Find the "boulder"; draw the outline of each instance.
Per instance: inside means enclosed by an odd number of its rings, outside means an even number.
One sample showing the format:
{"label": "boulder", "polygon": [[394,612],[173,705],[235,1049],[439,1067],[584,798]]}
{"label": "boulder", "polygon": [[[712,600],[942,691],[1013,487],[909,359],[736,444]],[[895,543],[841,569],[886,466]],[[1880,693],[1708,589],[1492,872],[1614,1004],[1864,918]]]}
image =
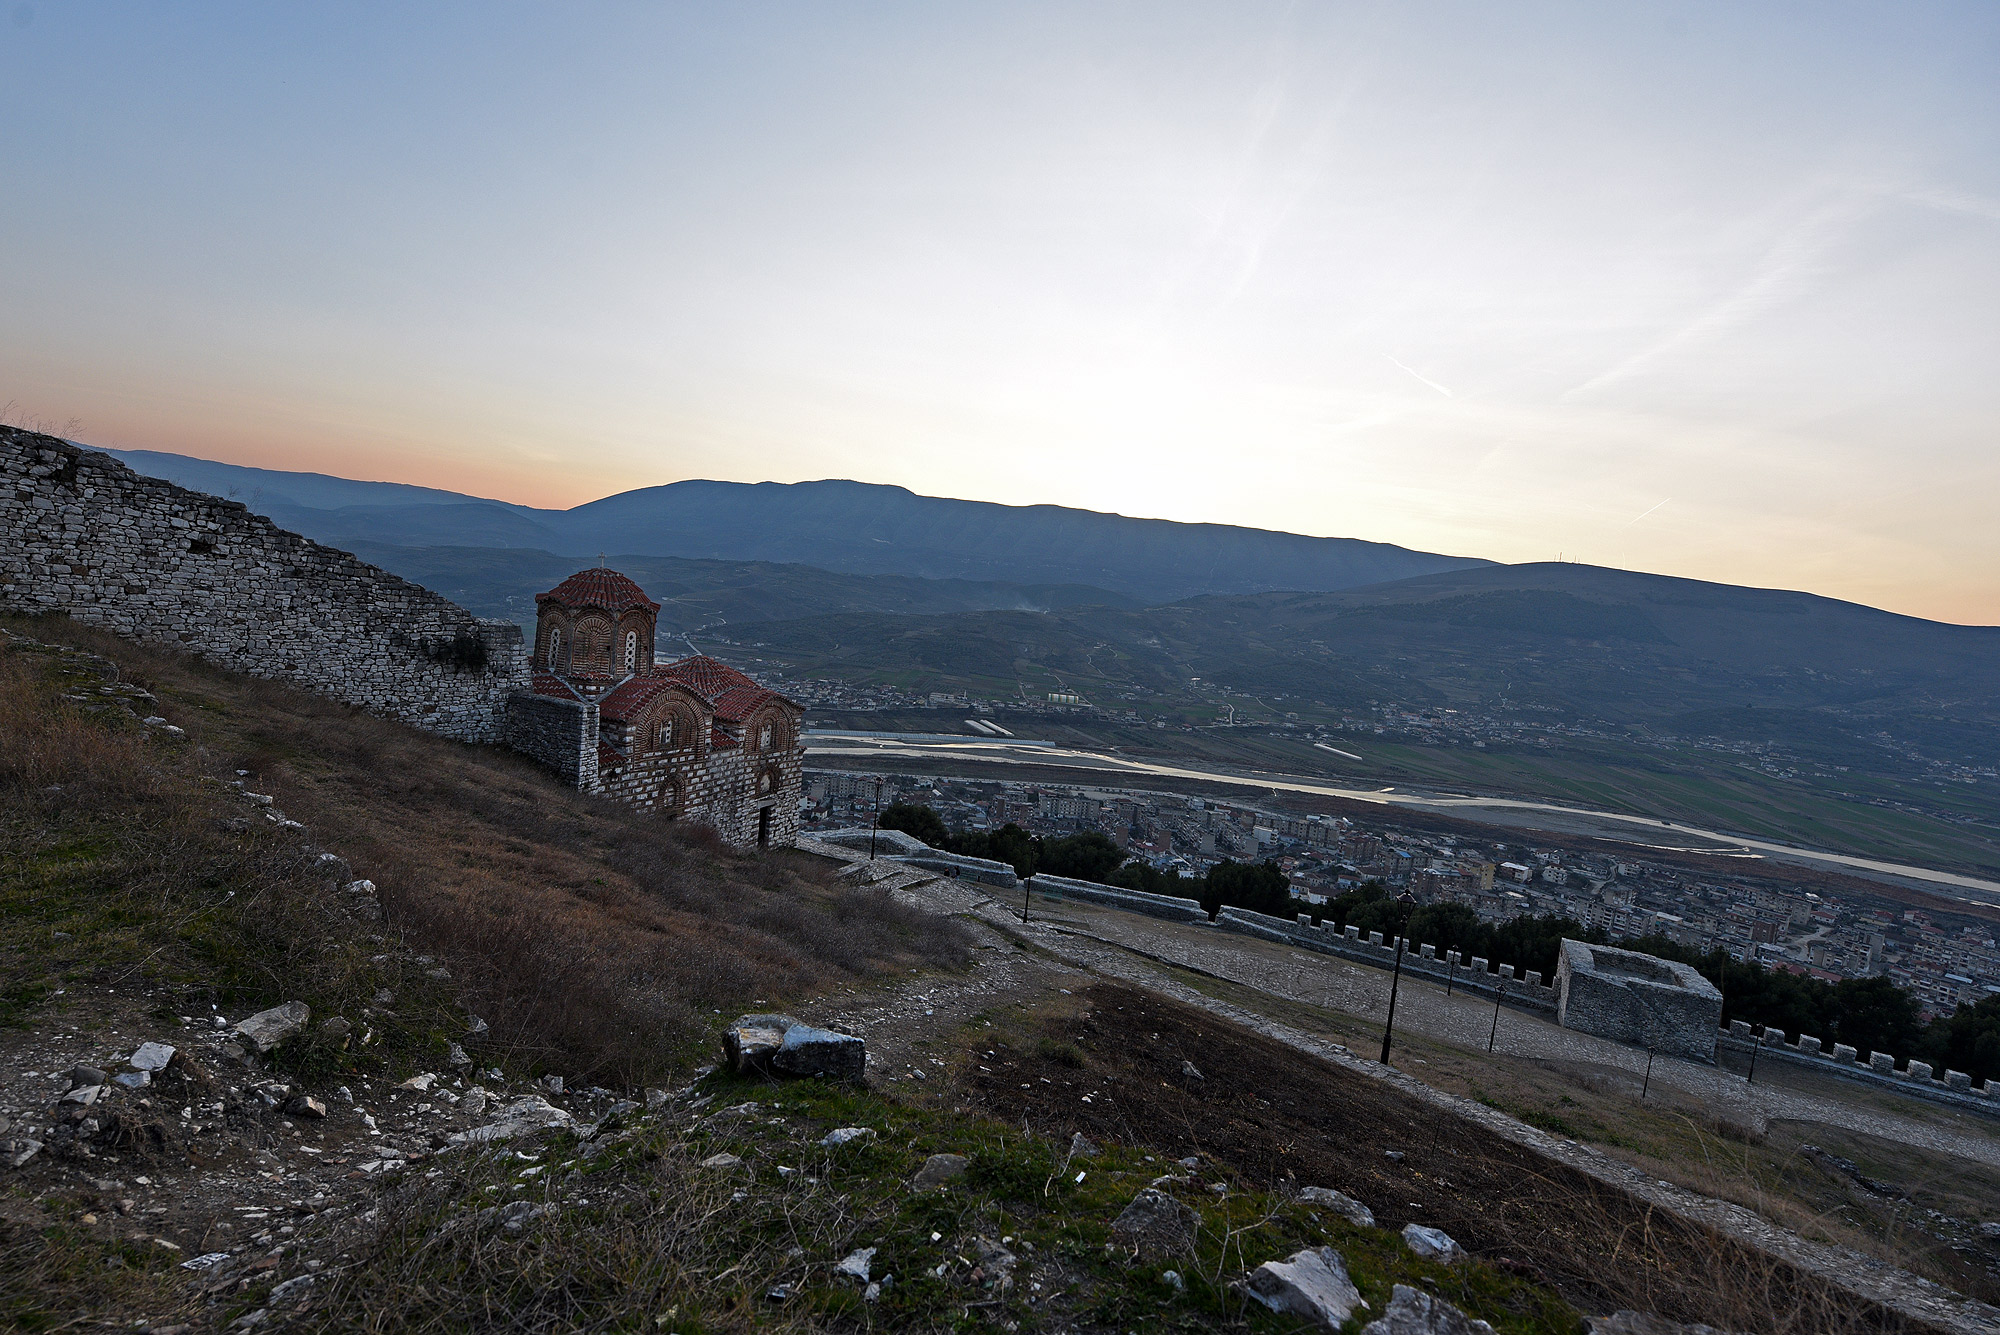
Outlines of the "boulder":
{"label": "boulder", "polygon": [[1276,1313],[1299,1317],[1327,1331],[1336,1331],[1363,1302],[1346,1270],[1342,1256],[1330,1246],[1301,1250],[1284,1261],[1264,1262],[1248,1278],[1244,1286],[1249,1295]]}
{"label": "boulder", "polygon": [[966,1156],[954,1154],[935,1154],[930,1156],[911,1182],[911,1191],[921,1192],[941,1188],[951,1181],[964,1175],[970,1163]]}
{"label": "boulder", "polygon": [[109,1076],[102,1069],[81,1065],[71,1068],[67,1073],[68,1090],[75,1090],[81,1088],[106,1085],[109,1081]]}
{"label": "boulder", "polygon": [[285,1106],[286,1113],[309,1120],[323,1120],[327,1115],[326,1105],[320,1100],[311,1096],[301,1094],[290,1099]]}
{"label": "boulder", "polygon": [[831,1131],[818,1142],[822,1147],[835,1148],[858,1142],[864,1142],[874,1138],[876,1133],[873,1129],[861,1127],[841,1127]]}
{"label": "boulder", "polygon": [[152,1073],[164,1070],[176,1055],[177,1049],[172,1046],[150,1041],[141,1044],[128,1059],[127,1064],[136,1070]]}
{"label": "boulder", "polygon": [[740,1074],[774,1074],[797,1077],[861,1080],[865,1069],[867,1048],[860,1037],[810,1026],[784,1015],[754,1014],[741,1017],[724,1032],[724,1048],[730,1067]]}
{"label": "boulder", "polygon": [[1069,1159],[1095,1157],[1098,1153],[1098,1146],[1080,1131],[1073,1133],[1069,1148]]}
{"label": "boulder", "polygon": [[1188,1251],[1194,1243],[1196,1218],[1192,1210],[1156,1188],[1149,1187],[1140,1191],[1111,1224],[1111,1236],[1116,1243],[1148,1258],[1175,1255]]}
{"label": "boulder", "polygon": [[43,1149],[43,1143],[33,1139],[23,1137],[15,1139],[0,1141],[0,1162],[11,1168],[18,1169],[23,1167]]}
{"label": "boulder", "polygon": [[569,1113],[550,1104],[539,1096],[529,1095],[515,1100],[503,1109],[492,1123],[451,1137],[454,1141],[487,1142],[508,1139],[547,1130],[569,1130],[574,1128],[574,1121]]}
{"label": "boulder", "polygon": [[1304,1188],[1299,1192],[1298,1199],[1302,1203],[1329,1210],[1352,1223],[1364,1227],[1374,1227],[1375,1220],[1371,1210],[1358,1200],[1339,1191],[1324,1187],[1313,1186]]}
{"label": "boulder", "polygon": [[1405,1226],[1402,1232],[1402,1237],[1408,1247],[1420,1257],[1446,1262],[1454,1262],[1465,1258],[1465,1251],[1443,1230],[1412,1223]]}
{"label": "boulder", "polygon": [[267,1054],[278,1045],[302,1030],[310,1018],[310,1008],[303,1002],[292,1001],[247,1017],[233,1027],[259,1054]]}
{"label": "boulder", "polygon": [[1488,1322],[1469,1318],[1451,1304],[1424,1292],[1399,1284],[1394,1286],[1391,1301],[1381,1318],[1363,1327],[1362,1335],[1495,1335],[1494,1328]]}

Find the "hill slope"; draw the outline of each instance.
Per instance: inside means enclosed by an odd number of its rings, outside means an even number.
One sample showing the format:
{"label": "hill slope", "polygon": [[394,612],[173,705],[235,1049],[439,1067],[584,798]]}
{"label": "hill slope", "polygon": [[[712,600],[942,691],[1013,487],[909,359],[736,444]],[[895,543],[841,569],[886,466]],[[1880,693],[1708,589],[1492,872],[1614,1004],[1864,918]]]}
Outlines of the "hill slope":
{"label": "hill slope", "polygon": [[1475,559],[1415,552],[1394,545],[1219,525],[1150,520],[1048,505],[1019,507],[918,495],[900,487],[845,481],[746,484],[696,480],[627,492],[566,510],[542,510],[417,488],[244,468],[152,452],[112,452],[140,472],[243,501],[285,526],[332,545],[524,547],[573,552],[617,551],[647,556],[804,563],[841,572],[987,581],[1092,585],[1149,603],[1205,594],[1284,589],[1340,589],[1485,564]]}

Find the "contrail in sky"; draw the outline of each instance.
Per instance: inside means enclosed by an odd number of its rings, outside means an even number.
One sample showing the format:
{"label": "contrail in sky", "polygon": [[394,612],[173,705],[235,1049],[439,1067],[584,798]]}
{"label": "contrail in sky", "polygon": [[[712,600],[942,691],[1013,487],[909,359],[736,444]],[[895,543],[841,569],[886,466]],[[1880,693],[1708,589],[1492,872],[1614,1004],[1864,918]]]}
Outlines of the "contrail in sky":
{"label": "contrail in sky", "polygon": [[1389,360],[1400,369],[1430,388],[1449,398],[1455,397],[1451,390],[1425,377],[1415,370],[1392,356],[1389,356]]}
{"label": "contrail in sky", "polygon": [[1640,514],[1636,516],[1625,525],[1621,527],[1621,532],[1653,513],[1666,504],[1672,498],[1665,498]]}

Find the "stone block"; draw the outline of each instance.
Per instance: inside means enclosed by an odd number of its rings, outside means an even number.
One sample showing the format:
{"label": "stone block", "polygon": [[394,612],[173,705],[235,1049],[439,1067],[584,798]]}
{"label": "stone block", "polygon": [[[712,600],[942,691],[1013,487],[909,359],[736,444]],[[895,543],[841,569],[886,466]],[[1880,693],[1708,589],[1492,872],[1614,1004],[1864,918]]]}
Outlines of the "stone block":
{"label": "stone block", "polygon": [[1384,939],[1383,934],[1379,931],[1372,931],[1368,933],[1368,942],[1371,946],[1380,947],[1384,947]]}
{"label": "stone block", "polygon": [[1348,940],[1357,942],[1361,939],[1360,930],[1357,926],[1349,925],[1344,927],[1344,935]]}
{"label": "stone block", "polygon": [[1750,1024],[1746,1021],[1738,1020],[1732,1020],[1729,1026],[1730,1035],[1734,1038],[1747,1041],[1753,1038]]}
{"label": "stone block", "polygon": [[1445,959],[1448,965],[1457,966],[1462,962],[1462,956],[1460,951],[1456,949],[1452,949],[1445,952]]}
{"label": "stone block", "polygon": [[1944,1081],[1947,1087],[1957,1092],[1970,1092],[1971,1083],[1969,1074],[1954,1070],[1947,1069],[1944,1076]]}
{"label": "stone block", "polygon": [[1894,1070],[1894,1058],[1892,1054],[1880,1052],[1871,1052],[1869,1059],[1869,1066],[1873,1071],[1883,1074],[1891,1074]]}
{"label": "stone block", "polygon": [[1429,960],[1437,958],[1435,948],[1432,944],[1425,944],[1419,947],[1419,952],[1422,958]]}
{"label": "stone block", "polygon": [[1821,1040],[1817,1037],[1801,1035],[1798,1044],[1798,1050],[1802,1055],[1811,1056],[1818,1056],[1821,1051]]}
{"label": "stone block", "polygon": [[1556,979],[1558,1024],[1563,1027],[1652,1048],[1666,1054],[1713,1062],[1723,1000],[1717,989],[1690,966],[1637,952],[1564,939],[1561,943]]}
{"label": "stone block", "polygon": [[1836,1043],[1831,1052],[1831,1058],[1836,1064],[1851,1065],[1855,1063],[1857,1053],[1855,1048],[1850,1045]]}
{"label": "stone block", "polygon": [[1762,1032],[1760,1042],[1765,1046],[1779,1047],[1786,1046],[1786,1035],[1783,1029],[1772,1026],[1766,1026]]}
{"label": "stone block", "polygon": [[1514,978],[1515,974],[1514,966],[1510,964],[1501,964],[1498,969],[1501,978],[1511,980]]}
{"label": "stone block", "polygon": [[1484,957],[1472,956],[1469,966],[1471,971],[1478,974],[1487,974],[1489,962]]}
{"label": "stone block", "polygon": [[1912,1081],[1928,1083],[1932,1081],[1932,1067],[1929,1063],[1911,1060],[1907,1065],[1906,1077]]}
{"label": "stone block", "polygon": [[1531,970],[1524,973],[1522,979],[1525,985],[1530,986],[1540,986],[1542,981],[1540,972]]}
{"label": "stone block", "polygon": [[1299,926],[1306,928],[1310,928],[1313,926],[1310,913],[1302,912],[1296,915]]}

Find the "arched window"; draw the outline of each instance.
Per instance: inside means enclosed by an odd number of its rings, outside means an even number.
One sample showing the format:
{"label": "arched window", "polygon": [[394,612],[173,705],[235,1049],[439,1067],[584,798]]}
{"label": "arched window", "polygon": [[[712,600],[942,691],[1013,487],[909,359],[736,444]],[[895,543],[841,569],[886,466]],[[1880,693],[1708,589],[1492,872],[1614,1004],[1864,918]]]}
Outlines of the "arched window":
{"label": "arched window", "polygon": [[632,671],[636,670],[638,652],[638,637],[636,631],[628,631],[625,638],[624,665],[627,671]]}
{"label": "arched window", "polygon": [[673,717],[669,715],[659,723],[657,730],[657,745],[660,750],[671,750],[674,745],[675,723]]}
{"label": "arched window", "polygon": [[772,783],[771,775],[767,772],[759,776],[758,791],[760,795],[766,794],[771,791]]}
{"label": "arched window", "polygon": [[560,629],[552,628],[549,635],[547,658],[548,667],[552,671],[558,670],[560,666],[560,657],[562,636]]}
{"label": "arched window", "polygon": [[758,746],[759,750],[769,750],[773,740],[773,725],[769,722],[765,722],[759,731]]}

